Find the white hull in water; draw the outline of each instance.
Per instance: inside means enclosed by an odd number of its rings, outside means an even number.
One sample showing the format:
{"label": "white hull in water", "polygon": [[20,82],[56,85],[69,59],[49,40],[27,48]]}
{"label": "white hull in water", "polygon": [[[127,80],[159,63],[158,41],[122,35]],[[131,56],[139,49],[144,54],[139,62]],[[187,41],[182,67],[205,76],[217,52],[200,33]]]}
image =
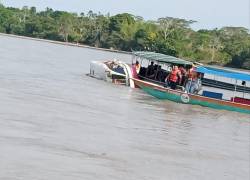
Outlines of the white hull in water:
{"label": "white hull in water", "polygon": [[133,88],[134,88],[134,82],[130,79],[133,78],[133,75],[131,67],[127,64],[121,61],[115,60],[109,60],[107,61],[92,61],[90,64],[90,76],[95,78],[103,80],[117,84],[121,84],[129,86]]}

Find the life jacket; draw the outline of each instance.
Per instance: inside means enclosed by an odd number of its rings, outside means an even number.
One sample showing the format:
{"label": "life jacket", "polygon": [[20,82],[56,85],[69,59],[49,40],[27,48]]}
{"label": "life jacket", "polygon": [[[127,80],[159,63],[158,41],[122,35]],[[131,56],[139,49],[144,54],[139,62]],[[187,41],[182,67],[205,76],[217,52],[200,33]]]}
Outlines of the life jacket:
{"label": "life jacket", "polygon": [[176,70],[171,71],[169,78],[170,81],[173,82],[177,82],[178,78],[179,69],[178,71],[178,69]]}

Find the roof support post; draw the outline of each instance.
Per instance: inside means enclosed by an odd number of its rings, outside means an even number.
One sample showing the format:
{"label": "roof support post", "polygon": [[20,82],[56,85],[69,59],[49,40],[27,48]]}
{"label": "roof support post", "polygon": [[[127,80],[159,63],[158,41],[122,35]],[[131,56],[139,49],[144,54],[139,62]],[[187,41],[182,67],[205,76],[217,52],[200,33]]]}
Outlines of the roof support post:
{"label": "roof support post", "polygon": [[237,80],[236,78],[235,85],[235,89],[233,95],[233,103],[235,101],[235,97],[237,89]]}

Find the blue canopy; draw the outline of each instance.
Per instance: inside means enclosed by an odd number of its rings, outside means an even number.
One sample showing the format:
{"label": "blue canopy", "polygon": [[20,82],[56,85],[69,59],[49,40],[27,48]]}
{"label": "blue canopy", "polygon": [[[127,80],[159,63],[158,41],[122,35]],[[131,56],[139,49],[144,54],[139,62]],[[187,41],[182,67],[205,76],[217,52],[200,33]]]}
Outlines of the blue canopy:
{"label": "blue canopy", "polygon": [[248,74],[236,72],[231,71],[227,70],[220,69],[209,67],[200,66],[196,68],[196,72],[198,72],[206,74],[210,74],[214,75],[221,76],[234,79],[245,81],[250,81],[250,74]]}

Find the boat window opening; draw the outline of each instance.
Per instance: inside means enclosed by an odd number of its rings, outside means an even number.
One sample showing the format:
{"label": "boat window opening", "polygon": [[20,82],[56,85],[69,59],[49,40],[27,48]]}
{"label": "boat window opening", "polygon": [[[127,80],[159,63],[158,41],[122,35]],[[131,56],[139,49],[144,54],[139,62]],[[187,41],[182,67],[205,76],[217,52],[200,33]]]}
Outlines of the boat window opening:
{"label": "boat window opening", "polygon": [[243,95],[243,99],[245,95],[246,84],[246,81],[242,81],[242,86],[244,86]]}
{"label": "boat window opening", "polygon": [[138,58],[136,56],[132,56],[132,65],[134,65],[134,59]]}
{"label": "boat window opening", "polygon": [[141,63],[141,67],[143,63],[143,59],[142,58],[139,58],[141,61],[140,65]]}
{"label": "boat window opening", "polygon": [[124,68],[117,63],[118,62],[113,61],[112,62],[106,63],[106,64],[109,69],[113,71],[121,74],[125,74]]}
{"label": "boat window opening", "polygon": [[147,77],[148,73],[148,69],[150,62],[151,61],[148,61],[148,65],[147,65],[145,77]]}
{"label": "boat window opening", "polygon": [[153,79],[151,79],[147,77],[143,77],[139,75],[139,77],[143,78],[143,80],[147,80],[145,81],[153,83],[160,85],[165,86],[165,82],[161,82]]}

